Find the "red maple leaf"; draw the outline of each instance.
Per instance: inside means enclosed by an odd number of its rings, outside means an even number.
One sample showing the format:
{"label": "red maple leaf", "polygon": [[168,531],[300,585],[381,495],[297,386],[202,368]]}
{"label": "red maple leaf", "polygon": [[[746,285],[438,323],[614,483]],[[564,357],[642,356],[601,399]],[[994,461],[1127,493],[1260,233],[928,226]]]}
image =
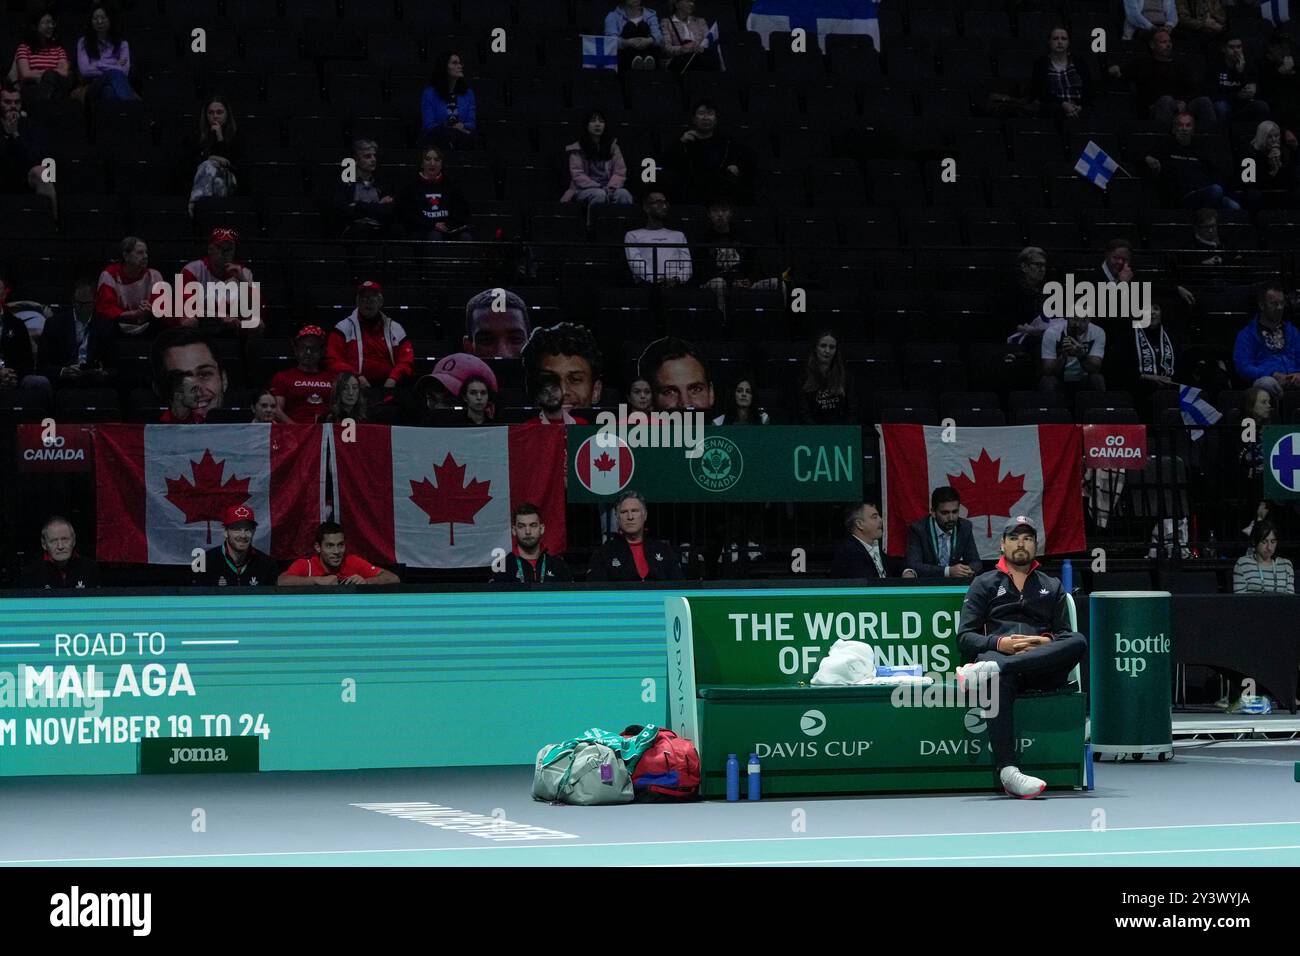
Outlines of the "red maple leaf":
{"label": "red maple leaf", "polygon": [[592,461],[592,465],[598,470],[602,472],[607,472],[615,467],[616,461],[606,452],[602,452],[599,458]]}
{"label": "red maple leaf", "polygon": [[165,498],[183,513],[186,524],[202,521],[207,521],[207,543],[212,545],[212,523],[222,521],[227,507],[244,504],[250,497],[250,477],[238,478],[233,475],[223,483],[224,461],[215,461],[210,450],[206,448],[199,462],[190,461],[194,481],[183,475],[178,478],[165,478],[168,490]]}
{"label": "red maple leaf", "polygon": [[960,493],[962,503],[966,508],[968,517],[985,516],[987,520],[986,536],[992,537],[992,516],[1007,516],[1025,494],[1024,483],[1025,474],[1013,475],[1009,473],[1005,478],[999,478],[1001,459],[991,459],[986,449],[982,449],[979,458],[970,460],[972,478],[967,478],[965,473],[947,476],[950,485]]}
{"label": "red maple leaf", "polygon": [[436,486],[426,478],[418,483],[411,479],[412,492],[410,499],[428,515],[430,524],[448,523],[450,530],[450,544],[454,546],[454,523],[475,524],[475,515],[493,498],[489,493],[491,483],[475,479],[465,484],[465,466],[458,464],[449,452],[441,466],[435,464],[433,468]]}

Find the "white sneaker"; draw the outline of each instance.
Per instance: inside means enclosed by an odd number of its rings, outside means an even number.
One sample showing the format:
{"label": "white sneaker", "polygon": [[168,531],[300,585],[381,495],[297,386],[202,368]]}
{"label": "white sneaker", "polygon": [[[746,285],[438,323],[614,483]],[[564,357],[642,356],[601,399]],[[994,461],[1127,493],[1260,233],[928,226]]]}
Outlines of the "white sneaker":
{"label": "white sneaker", "polygon": [[1000,663],[994,660],[987,660],[961,665],[956,669],[956,674],[959,685],[963,685],[967,679],[980,680],[1000,671]]}
{"label": "white sneaker", "polygon": [[1007,766],[1000,773],[1000,780],[1005,792],[1010,796],[1025,799],[1032,799],[1042,794],[1047,786],[1044,780],[1021,773],[1018,768],[1013,766]]}

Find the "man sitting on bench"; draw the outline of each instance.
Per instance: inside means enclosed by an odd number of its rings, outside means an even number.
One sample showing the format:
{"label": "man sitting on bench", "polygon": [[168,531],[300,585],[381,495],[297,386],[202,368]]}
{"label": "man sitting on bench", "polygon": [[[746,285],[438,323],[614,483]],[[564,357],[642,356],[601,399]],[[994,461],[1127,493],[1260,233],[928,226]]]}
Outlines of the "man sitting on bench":
{"label": "man sitting on bench", "polygon": [[1066,593],[1059,580],[1042,573],[1036,560],[1038,532],[1035,522],[1026,516],[1016,516],[1004,528],[1001,547],[1002,555],[995,569],[979,575],[972,581],[963,605],[959,625],[959,646],[966,663],[957,668],[958,680],[992,680],[998,709],[988,715],[989,732],[1000,784],[1008,795],[1031,800],[1047,789],[1044,780],[1019,772],[1014,751],[1013,703],[1020,692],[1031,690],[1052,690],[1066,686],[1071,672],[1087,652],[1086,637],[1072,630]]}

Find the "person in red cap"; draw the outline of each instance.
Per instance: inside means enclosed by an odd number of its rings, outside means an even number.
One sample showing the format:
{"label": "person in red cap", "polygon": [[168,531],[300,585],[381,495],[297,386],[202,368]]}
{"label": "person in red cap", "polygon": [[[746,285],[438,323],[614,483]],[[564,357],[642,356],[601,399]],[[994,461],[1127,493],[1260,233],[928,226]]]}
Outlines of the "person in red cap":
{"label": "person in red cap", "polygon": [[326,337],[325,331],[317,325],[308,325],[299,330],[294,340],[294,350],[297,363],[295,367],[278,372],[271,379],[269,389],[277,404],[276,422],[316,424],[328,413],[332,399],[334,375],[321,368]]}
{"label": "person in red cap", "polygon": [[423,397],[425,413],[447,413],[423,416],[422,423],[446,426],[483,426],[495,424],[495,400],[499,389],[496,375],[488,365],[476,356],[465,353],[455,353],[439,360],[433,372],[423,377],[417,385],[417,392]]}
{"label": "person in red cap", "polygon": [[385,569],[378,567],[358,556],[348,554],[344,530],[337,522],[328,521],[320,524],[316,534],[315,555],[295,560],[276,582],[281,586],[331,586],[340,584],[357,585],[386,585],[400,583],[396,575]]}
{"label": "person in red cap", "polygon": [[[188,263],[182,271],[182,281],[187,286],[191,283],[199,283],[205,290],[209,283],[224,283],[229,282],[254,283],[254,276],[250,269],[235,260],[236,251],[239,235],[235,229],[220,227],[213,229],[209,236],[206,256]],[[202,323],[212,331],[241,331],[241,318],[235,308],[229,308],[225,317],[213,317],[212,322]],[[201,321],[195,318],[175,317],[165,320],[172,324],[197,325]]]}
{"label": "person in red cap", "polygon": [[327,340],[325,368],[333,373],[349,371],[359,376],[363,388],[384,388],[389,395],[402,381],[410,378],[414,369],[414,350],[403,327],[383,313],[382,287],[377,282],[365,281],[357,289],[357,307],[348,317],[337,324]]}
{"label": "person in red cap", "polygon": [[223,519],[225,538],[223,545],[205,551],[203,566],[194,572],[194,583],[206,586],[234,586],[245,587],[272,586],[276,581],[279,566],[273,559],[252,547],[257,524],[253,510],[245,504],[226,507]]}

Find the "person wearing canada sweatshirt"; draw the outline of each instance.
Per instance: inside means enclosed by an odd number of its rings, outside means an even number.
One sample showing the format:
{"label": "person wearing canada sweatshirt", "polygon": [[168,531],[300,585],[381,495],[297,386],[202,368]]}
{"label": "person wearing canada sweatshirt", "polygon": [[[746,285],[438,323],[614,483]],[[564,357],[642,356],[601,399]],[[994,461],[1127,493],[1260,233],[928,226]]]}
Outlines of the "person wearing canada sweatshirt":
{"label": "person wearing canada sweatshirt", "polygon": [[1004,527],[1001,544],[1002,555],[995,569],[978,575],[970,585],[960,613],[958,645],[966,662],[957,669],[958,681],[989,680],[996,695],[997,708],[988,712],[989,735],[1000,784],[1008,795],[1028,799],[1038,796],[1047,788],[1045,781],[1021,772],[1015,762],[1013,711],[1016,698],[1022,691],[1055,689],[1066,685],[1072,670],[1088,652],[1087,638],[1071,628],[1067,595],[1059,579],[1044,574],[1036,560],[1039,532],[1033,519],[1022,515],[1014,517]]}
{"label": "person wearing canada sweatshirt", "polygon": [[327,344],[326,367],[331,372],[351,372],[359,376],[363,386],[391,390],[410,378],[414,369],[414,350],[403,327],[383,313],[382,287],[377,282],[365,281],[357,289],[357,308],[345,319],[339,322],[332,331]]}

